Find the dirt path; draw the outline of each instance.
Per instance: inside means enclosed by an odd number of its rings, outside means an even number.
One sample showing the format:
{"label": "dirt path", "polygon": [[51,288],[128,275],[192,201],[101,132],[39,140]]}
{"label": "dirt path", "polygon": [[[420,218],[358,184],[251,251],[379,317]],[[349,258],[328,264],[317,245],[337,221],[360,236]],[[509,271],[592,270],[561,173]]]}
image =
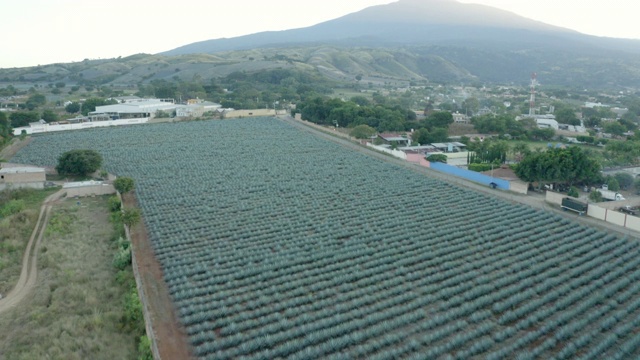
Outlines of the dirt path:
{"label": "dirt path", "polygon": [[41,207],[39,216],[24,253],[21,273],[18,281],[13,289],[4,297],[0,301],[0,314],[11,309],[23,301],[26,296],[30,293],[36,282],[37,278],[37,260],[38,252],[49,218],[52,206],[54,202],[60,199],[65,192],[61,190],[47,197]]}
{"label": "dirt path", "polygon": [[4,161],[8,161],[21,149],[27,145],[32,141],[31,137],[24,138],[26,139],[15,138],[12,142],[0,151],[0,159],[3,159]]}

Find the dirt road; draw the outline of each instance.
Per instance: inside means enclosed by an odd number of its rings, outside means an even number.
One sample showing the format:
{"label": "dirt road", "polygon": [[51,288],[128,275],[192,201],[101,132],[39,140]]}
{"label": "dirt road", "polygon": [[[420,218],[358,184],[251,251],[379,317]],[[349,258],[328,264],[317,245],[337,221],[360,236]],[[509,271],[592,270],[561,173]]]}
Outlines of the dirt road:
{"label": "dirt road", "polygon": [[61,190],[47,197],[41,207],[39,216],[24,253],[21,273],[18,281],[13,289],[5,296],[0,301],[0,314],[11,309],[23,301],[35,285],[37,278],[37,260],[38,252],[49,218],[53,203],[61,198],[65,191]]}

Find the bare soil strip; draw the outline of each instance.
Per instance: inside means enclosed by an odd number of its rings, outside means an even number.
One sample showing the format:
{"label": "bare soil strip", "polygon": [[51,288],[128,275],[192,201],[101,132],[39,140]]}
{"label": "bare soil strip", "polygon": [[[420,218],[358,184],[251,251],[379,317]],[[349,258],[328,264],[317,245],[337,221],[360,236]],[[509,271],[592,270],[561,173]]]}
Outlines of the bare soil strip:
{"label": "bare soil strip", "polygon": [[[179,359],[192,359],[191,348],[184,327],[179,323],[176,311],[169,293],[168,287],[164,280],[161,266],[156,258],[144,223],[142,221],[131,229],[132,252],[134,272],[140,281],[138,285],[142,303],[145,310],[145,318],[148,336],[155,344],[154,352],[158,358],[170,360]],[[122,202],[127,206],[137,206],[137,202],[134,196],[126,193]]]}
{"label": "bare soil strip", "polygon": [[11,309],[20,303],[28,295],[35,285],[37,278],[37,258],[38,252],[49,218],[53,202],[57,201],[65,192],[61,190],[47,197],[41,207],[39,216],[24,253],[21,273],[18,281],[13,289],[4,298],[0,299],[0,314]]}

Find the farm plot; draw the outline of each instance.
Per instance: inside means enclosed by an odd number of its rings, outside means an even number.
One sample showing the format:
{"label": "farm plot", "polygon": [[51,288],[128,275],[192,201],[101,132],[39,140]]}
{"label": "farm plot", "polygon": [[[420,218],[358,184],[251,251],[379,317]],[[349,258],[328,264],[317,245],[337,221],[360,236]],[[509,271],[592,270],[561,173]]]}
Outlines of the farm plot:
{"label": "farm plot", "polygon": [[623,239],[551,214],[460,188],[360,154],[300,131],[274,118],[165,124],[61,133],[37,137],[13,161],[53,166],[59,153],[76,148],[92,148],[103,154],[108,171],[136,179],[138,197],[149,233],[181,320],[186,327],[195,357],[206,359],[264,359],[279,358],[307,359],[478,358],[534,358],[626,359],[640,356],[640,247],[637,239]]}

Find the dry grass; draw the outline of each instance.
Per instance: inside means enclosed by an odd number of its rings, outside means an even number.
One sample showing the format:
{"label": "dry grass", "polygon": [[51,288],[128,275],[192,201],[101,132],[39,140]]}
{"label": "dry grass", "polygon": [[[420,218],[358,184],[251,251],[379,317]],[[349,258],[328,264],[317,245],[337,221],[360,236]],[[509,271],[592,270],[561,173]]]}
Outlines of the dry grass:
{"label": "dry grass", "polygon": [[5,191],[0,192],[0,208],[8,201],[12,199],[20,199],[24,201],[25,205],[25,209],[19,213],[4,218],[0,218],[0,294],[5,294],[13,288],[19,277],[22,264],[22,258],[31,234],[37,221],[41,205],[45,198],[57,190],[57,188],[53,189],[41,190],[23,190],[11,192]]}
{"label": "dry grass", "polygon": [[136,357],[135,338],[121,328],[121,319],[124,313],[122,300],[124,291],[115,281],[116,272],[111,263],[115,249],[111,241],[114,229],[108,220],[107,197],[82,199],[79,207],[73,199],[54,205],[49,225],[53,225],[47,232],[38,259],[39,274],[36,287],[29,299],[14,310],[0,316],[0,359],[131,359]]}

